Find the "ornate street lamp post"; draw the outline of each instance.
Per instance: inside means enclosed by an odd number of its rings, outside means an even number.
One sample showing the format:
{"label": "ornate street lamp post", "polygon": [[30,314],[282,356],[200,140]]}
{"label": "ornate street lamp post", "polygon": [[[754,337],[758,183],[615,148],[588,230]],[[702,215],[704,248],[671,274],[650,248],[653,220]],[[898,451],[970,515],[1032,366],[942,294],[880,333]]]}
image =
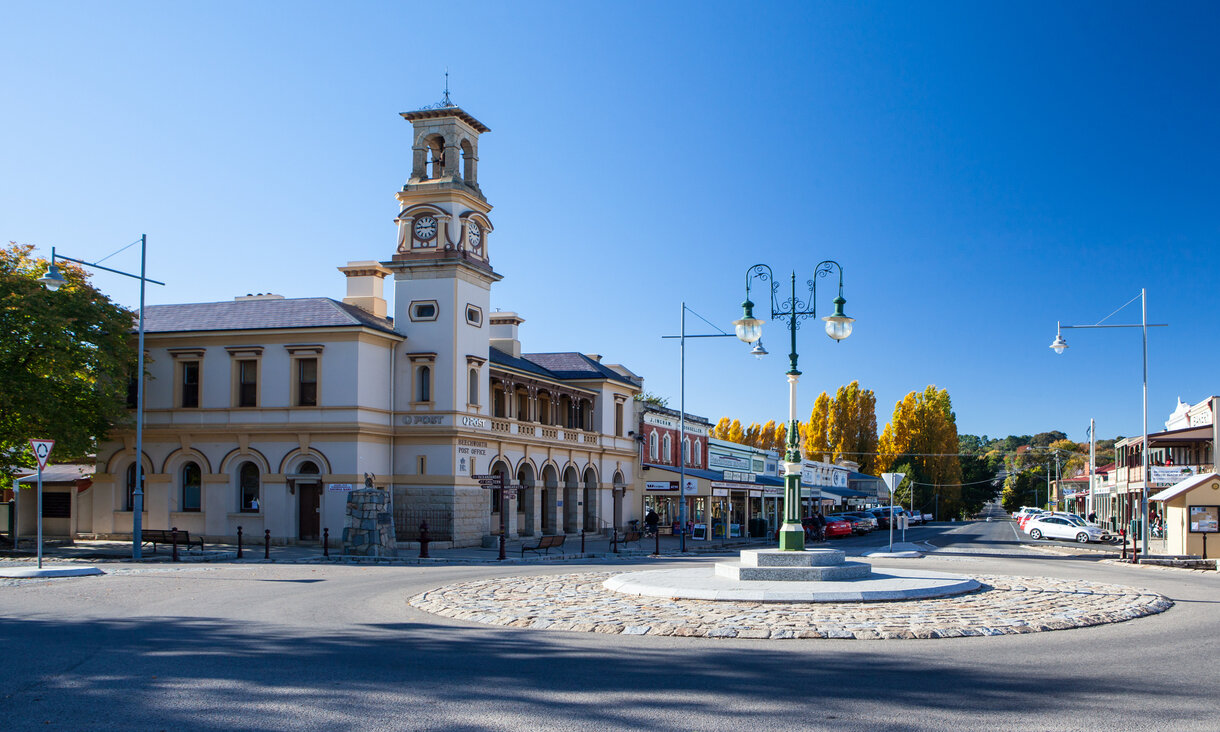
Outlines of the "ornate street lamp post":
{"label": "ornate street lamp post", "polygon": [[145,285],[150,282],[161,286],[165,283],[145,277],[146,249],[146,235],[142,235],[139,241],[141,248],[141,266],[139,276],[134,274],[58,254],[53,247],[50,263],[44,276],[38,280],[50,291],[57,291],[66,282],[55,262],[59,259],[140,280],[140,297],[138,324],[137,402],[136,411],[136,442],[135,481],[132,499],[132,557],[137,560],[142,558],[143,471],[142,458],[144,411],[144,351],[145,329]]}
{"label": "ornate street lamp post", "polygon": [[[786,372],[789,385],[789,421],[787,435],[783,520],[779,537],[779,549],[785,551],[804,551],[804,531],[801,525],[800,507],[801,499],[801,455],[796,407],[796,394],[799,377],[796,335],[801,320],[816,317],[816,280],[837,271],[839,276],[838,295],[833,301],[835,308],[833,314],[823,318],[827,335],[838,342],[851,335],[854,320],[843,313],[843,269],[836,261],[826,260],[816,265],[814,277],[806,282],[809,290],[807,301],[797,298],[795,271],[791,276],[791,297],[781,303],[778,298],[779,285],[768,265],[758,264],[748,268],[746,275],[746,299],[743,303],[743,317],[734,322],[738,338],[750,345],[761,339],[763,321],[754,317],[750,293],[751,280],[756,279],[770,283],[771,315],[772,320],[787,320],[790,334],[790,369]],[[767,352],[763,349],[755,348],[755,355],[761,356]]]}

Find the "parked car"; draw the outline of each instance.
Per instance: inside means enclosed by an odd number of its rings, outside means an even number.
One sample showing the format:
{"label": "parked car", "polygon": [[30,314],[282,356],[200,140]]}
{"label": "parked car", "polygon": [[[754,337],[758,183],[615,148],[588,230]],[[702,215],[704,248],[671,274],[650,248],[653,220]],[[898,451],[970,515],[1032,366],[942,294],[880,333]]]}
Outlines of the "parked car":
{"label": "parked car", "polygon": [[1094,523],[1091,523],[1079,515],[1065,512],[1053,512],[1048,515],[1063,518],[1077,526],[1084,527],[1094,527],[1098,529],[1102,532],[1102,541],[1107,541],[1111,538],[1107,529]]}
{"label": "parked car", "polygon": [[866,525],[869,532],[875,530],[879,527],[879,523],[876,517],[872,514],[866,511],[852,511],[850,512],[843,512],[843,515],[855,517],[861,519]]}
{"label": "parked car", "polygon": [[1027,513],[1018,518],[1018,525],[1022,530],[1026,530],[1026,526],[1030,520],[1036,517],[1049,516],[1051,512],[1042,510],[1035,512]]}
{"label": "parked car", "polygon": [[1073,539],[1080,543],[1087,543],[1091,541],[1102,541],[1103,532],[1099,527],[1080,526],[1061,516],[1046,515],[1032,518],[1027,522],[1025,530],[1029,537],[1036,540],[1044,538],[1053,539]]}
{"label": "parked car", "polygon": [[[870,513],[875,516],[878,520],[879,527],[883,529],[888,529],[890,525],[891,507],[883,506],[870,509]],[[897,506],[893,506],[893,516],[896,518],[905,514],[905,510]]]}
{"label": "parked car", "polygon": [[922,525],[927,522],[924,514],[918,510],[908,510],[909,524],[912,525]]}
{"label": "parked car", "polygon": [[853,534],[866,534],[874,528],[868,524],[866,519],[850,514],[838,513],[827,516],[828,520],[833,519],[843,520],[848,522]]}
{"label": "parked car", "polygon": [[[848,521],[831,517],[826,517],[825,538],[830,538],[844,536],[849,536],[853,533],[851,525]],[[802,519],[802,526],[805,530],[808,536],[812,536],[816,525],[816,519],[813,517],[806,517]]]}

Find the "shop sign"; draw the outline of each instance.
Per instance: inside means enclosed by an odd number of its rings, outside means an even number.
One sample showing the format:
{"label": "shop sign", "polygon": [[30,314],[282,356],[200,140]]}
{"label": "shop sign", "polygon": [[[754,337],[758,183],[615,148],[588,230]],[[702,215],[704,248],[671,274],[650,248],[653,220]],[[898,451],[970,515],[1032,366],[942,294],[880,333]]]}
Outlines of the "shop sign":
{"label": "shop sign", "polygon": [[722,481],[713,481],[709,484],[714,488],[720,488],[736,490],[740,491],[745,490],[750,490],[757,487],[754,485],[734,482]]}
{"label": "shop sign", "polygon": [[693,478],[687,478],[683,486],[681,493],[684,496],[698,494],[698,487],[697,480]]}
{"label": "shop sign", "polygon": [[728,488],[712,488],[712,497],[728,497],[729,493]]}
{"label": "shop sign", "polygon": [[752,483],[756,482],[756,476],[754,473],[729,470],[723,471],[723,476],[726,481]]}
{"label": "shop sign", "polygon": [[752,466],[751,459],[735,455],[719,453],[713,453],[709,455],[709,467],[714,469],[751,471]]}
{"label": "shop sign", "polygon": [[1156,485],[1169,486],[1173,485],[1189,477],[1193,476],[1196,472],[1195,468],[1188,466],[1150,466],[1151,482]]}
{"label": "shop sign", "polygon": [[354,485],[349,483],[343,484],[332,483],[327,485],[328,492],[350,492],[354,490]]}
{"label": "shop sign", "polygon": [[645,484],[645,489],[649,491],[678,491],[678,481],[647,481]]}
{"label": "shop sign", "polygon": [[784,488],[779,486],[768,486],[762,488],[761,491],[764,496],[782,496],[784,492]]}
{"label": "shop sign", "polygon": [[831,486],[838,488],[846,488],[848,483],[848,475],[847,471],[841,470],[834,470],[831,475]]}
{"label": "shop sign", "polygon": [[[646,424],[660,427],[676,431],[682,431],[681,419],[673,418],[650,412],[646,412],[643,417],[643,422]],[[687,435],[704,436],[708,436],[708,427],[692,421],[688,418],[685,425],[685,431]]]}

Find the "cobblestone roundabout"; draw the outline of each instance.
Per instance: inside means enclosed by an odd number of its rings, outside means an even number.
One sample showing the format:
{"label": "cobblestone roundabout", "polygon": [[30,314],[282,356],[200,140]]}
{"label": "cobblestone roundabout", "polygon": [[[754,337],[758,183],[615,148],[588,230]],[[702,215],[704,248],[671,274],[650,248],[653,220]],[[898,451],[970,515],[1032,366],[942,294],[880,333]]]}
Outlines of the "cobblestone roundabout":
{"label": "cobblestone roundabout", "polygon": [[973,575],[982,585],[980,592],[932,600],[871,603],[772,603],[675,600],[627,595],[604,589],[602,583],[615,572],[500,578],[449,585],[410,598],[409,605],[428,612],[463,621],[524,628],[615,634],[771,639],[812,638],[881,639],[937,638],[1023,634],[1120,622],[1166,611],[1173,603],[1161,595],[1128,587],[1062,579]]}

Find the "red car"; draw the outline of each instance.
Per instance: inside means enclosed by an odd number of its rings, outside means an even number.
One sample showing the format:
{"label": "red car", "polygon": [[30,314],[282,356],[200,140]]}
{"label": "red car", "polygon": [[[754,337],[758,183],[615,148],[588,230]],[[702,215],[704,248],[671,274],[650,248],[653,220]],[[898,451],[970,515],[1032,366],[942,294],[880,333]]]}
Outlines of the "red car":
{"label": "red car", "polygon": [[[850,522],[841,519],[827,518],[826,523],[825,534],[826,538],[848,536],[852,536],[852,528]],[[807,537],[813,537],[816,530],[816,520],[812,517],[806,517],[802,519],[802,527],[805,529]]]}

